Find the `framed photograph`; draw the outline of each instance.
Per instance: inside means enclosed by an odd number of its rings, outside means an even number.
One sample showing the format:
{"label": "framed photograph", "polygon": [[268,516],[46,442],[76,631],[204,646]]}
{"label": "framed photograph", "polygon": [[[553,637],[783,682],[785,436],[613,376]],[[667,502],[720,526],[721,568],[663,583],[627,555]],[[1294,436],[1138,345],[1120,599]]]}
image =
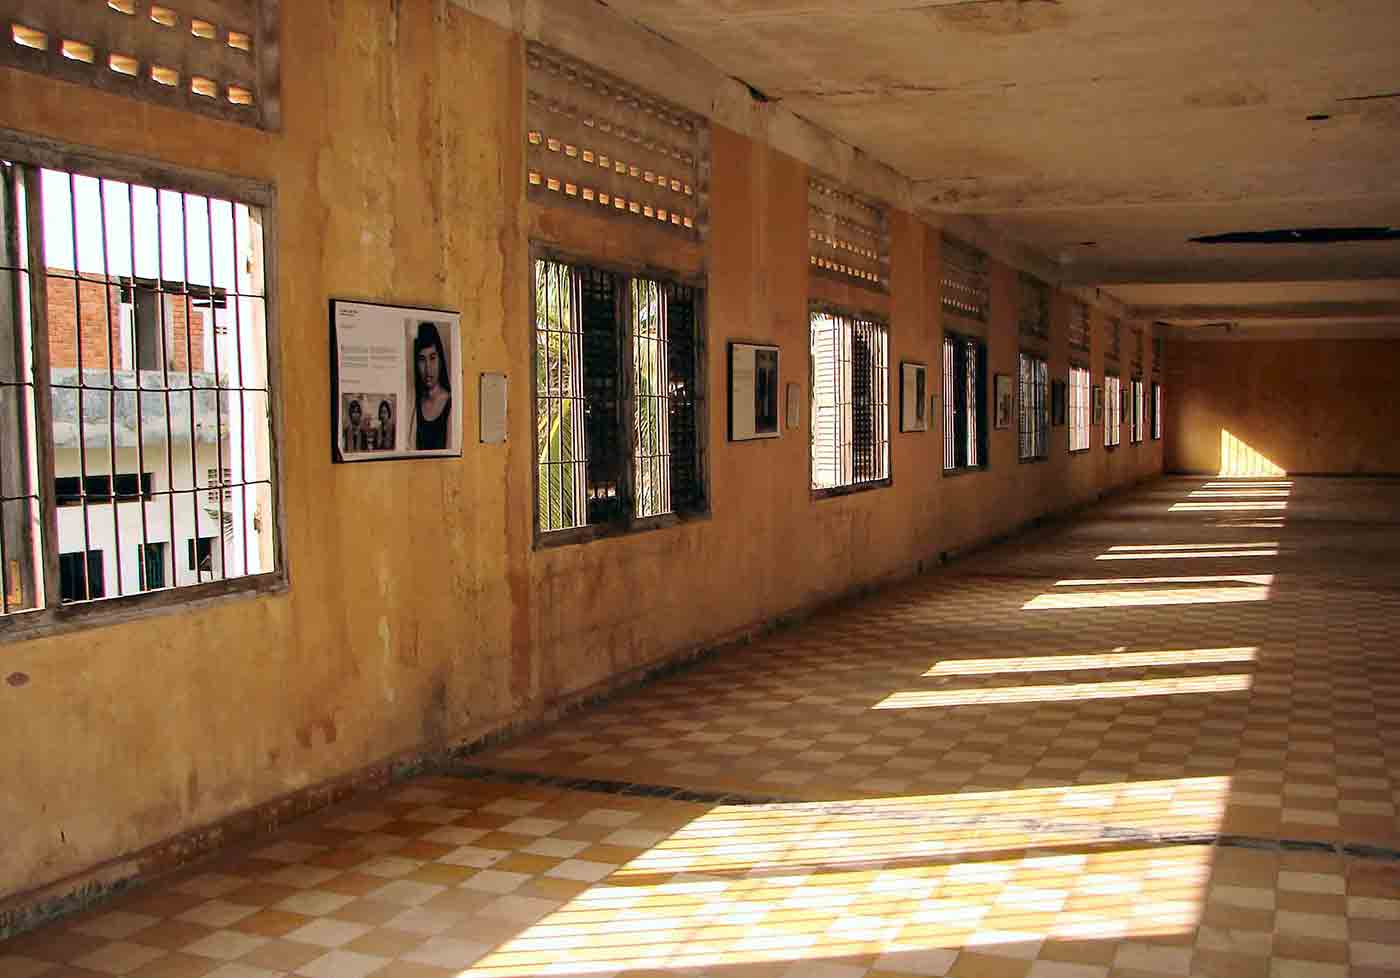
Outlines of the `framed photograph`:
{"label": "framed photograph", "polygon": [[1052,425],[1056,427],[1064,426],[1066,419],[1067,393],[1067,385],[1066,381],[1054,380],[1051,387],[1051,417]]}
{"label": "framed photograph", "polygon": [[462,453],[462,393],[460,313],[441,310],[332,299],[330,305],[332,404],[332,461],[338,463],[424,457],[460,457]]}
{"label": "framed photograph", "polygon": [[1102,426],[1104,413],[1104,392],[1102,386],[1094,386],[1092,393],[1092,400],[1093,426]]}
{"label": "framed photograph", "polygon": [[929,426],[929,400],[927,392],[927,368],[925,364],[912,362],[901,362],[901,397],[900,432],[920,432],[927,431]]}
{"label": "framed photograph", "polygon": [[729,343],[729,437],[731,441],[740,441],[780,437],[779,420],[779,347],[742,343]]}
{"label": "framed photograph", "polygon": [[1008,428],[1012,425],[1013,409],[1013,392],[1012,381],[1009,375],[997,374],[994,377],[994,428],[999,430]]}

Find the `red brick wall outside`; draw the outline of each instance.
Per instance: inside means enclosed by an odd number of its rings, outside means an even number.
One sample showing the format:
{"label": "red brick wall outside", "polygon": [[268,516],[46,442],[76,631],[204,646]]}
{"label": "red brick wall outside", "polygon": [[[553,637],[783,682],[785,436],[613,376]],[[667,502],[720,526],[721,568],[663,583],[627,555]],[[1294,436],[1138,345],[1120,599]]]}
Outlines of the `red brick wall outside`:
{"label": "red brick wall outside", "polygon": [[[78,366],[78,315],[80,309],[82,321],[82,365],[84,369],[107,369],[109,344],[115,358],[116,369],[133,369],[134,363],[122,363],[120,332],[120,288],[116,285],[104,285],[101,279],[88,277],[75,282],[71,270],[50,270],[47,284],[50,360],[51,368],[72,370]],[[167,318],[173,325],[168,335],[171,370],[187,370],[187,337],[194,371],[204,370],[203,343],[206,312],[191,307],[187,312],[193,319],[187,320],[185,296],[170,293],[166,299]]]}

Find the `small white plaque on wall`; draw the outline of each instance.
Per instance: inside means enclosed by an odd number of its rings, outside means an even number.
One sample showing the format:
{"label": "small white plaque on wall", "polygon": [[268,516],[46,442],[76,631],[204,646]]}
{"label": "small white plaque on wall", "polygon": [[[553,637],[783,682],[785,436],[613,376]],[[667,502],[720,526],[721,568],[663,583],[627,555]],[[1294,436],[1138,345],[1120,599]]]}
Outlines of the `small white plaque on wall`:
{"label": "small white plaque on wall", "polygon": [[508,380],[506,374],[494,373],[482,373],[480,379],[480,440],[482,444],[504,444],[507,438],[508,400]]}

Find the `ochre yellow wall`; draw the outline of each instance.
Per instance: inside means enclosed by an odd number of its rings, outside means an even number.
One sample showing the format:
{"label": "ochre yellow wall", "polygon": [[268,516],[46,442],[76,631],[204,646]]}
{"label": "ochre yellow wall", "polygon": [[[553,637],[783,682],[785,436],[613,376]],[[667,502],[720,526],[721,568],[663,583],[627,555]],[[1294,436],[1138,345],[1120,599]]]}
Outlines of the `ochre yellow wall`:
{"label": "ochre yellow wall", "polygon": [[1400,441],[1394,428],[1400,415],[1400,343],[1393,339],[1301,340],[1173,343],[1168,353],[1170,395],[1166,400],[1167,467],[1174,471],[1258,475],[1280,470],[1300,474],[1400,474]]}
{"label": "ochre yellow wall", "polygon": [[[283,133],[264,134],[0,69],[0,126],[105,150],[268,181],[278,189],[278,301],[288,592],[0,647],[0,672],[30,675],[22,688],[0,684],[0,898],[25,892],[295,790],[355,771],[394,754],[473,739],[618,674],[881,579],[911,572],[919,560],[986,538],[1161,469],[1160,442],[1105,453],[1099,428],[1090,454],[1068,458],[1066,428],[1053,428],[1051,461],[1018,466],[1013,431],[994,433],[990,471],[943,479],[940,431],[893,435],[893,487],[814,501],[807,486],[808,297],[819,295],[890,315],[894,388],[900,359],[926,362],[934,391],[940,378],[939,236],[906,214],[893,214],[893,289],[887,298],[808,277],[805,165],[721,128],[713,132],[712,233],[705,249],[524,203],[521,40],[448,4],[302,0],[283,4]],[[669,529],[538,551],[532,549],[532,401],[529,389],[528,250],[530,239],[707,273],[711,518]],[[511,376],[511,435],[506,446],[465,445],[464,459],[347,466],[329,464],[327,302],[332,295],[461,309],[468,393],[484,369]],[[804,428],[771,442],[725,442],[724,347],[731,338],[779,343],[783,381],[802,385]],[[992,370],[1015,376],[1014,273],[998,266],[990,337]],[[1058,328],[1051,374],[1064,378],[1068,353]],[[476,431],[475,396],[467,394],[464,430]],[[1058,327],[1069,305],[1056,301]]]}

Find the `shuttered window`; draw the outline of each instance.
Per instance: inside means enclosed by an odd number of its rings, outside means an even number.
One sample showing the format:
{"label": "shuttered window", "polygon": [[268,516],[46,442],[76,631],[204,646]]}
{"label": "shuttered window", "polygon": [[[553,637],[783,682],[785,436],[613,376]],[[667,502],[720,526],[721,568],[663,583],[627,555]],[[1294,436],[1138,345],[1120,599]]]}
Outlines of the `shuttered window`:
{"label": "shuttered window", "polygon": [[1079,366],[1072,366],[1070,370],[1069,383],[1069,402],[1068,406],[1069,424],[1070,452],[1087,451],[1090,447],[1091,399],[1091,377],[1089,369]]}
{"label": "shuttered window", "polygon": [[1117,374],[1107,374],[1105,378],[1104,395],[1104,443],[1106,447],[1113,447],[1121,444],[1121,429],[1123,417],[1123,401],[1121,381]]}
{"label": "shuttered window", "polygon": [[813,309],[811,316],[811,371],[812,403],[811,484],[814,491],[822,492],[880,484],[890,478],[888,327],[881,322],[824,309]]}

